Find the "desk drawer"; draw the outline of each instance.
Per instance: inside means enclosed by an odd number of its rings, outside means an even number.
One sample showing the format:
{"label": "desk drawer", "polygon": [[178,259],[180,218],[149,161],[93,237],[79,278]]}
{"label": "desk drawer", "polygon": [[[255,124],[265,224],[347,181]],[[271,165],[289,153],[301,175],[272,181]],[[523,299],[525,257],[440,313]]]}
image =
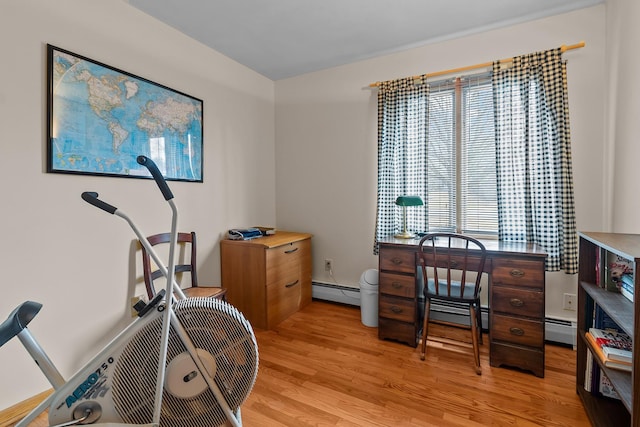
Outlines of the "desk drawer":
{"label": "desk drawer", "polygon": [[[449,264],[454,269],[462,269],[466,264],[466,271],[478,271],[481,257],[472,255],[467,255],[466,260],[464,255],[453,253],[450,256],[445,248],[437,248],[435,259],[435,263],[440,268],[448,268]],[[429,248],[426,248],[423,258],[428,266],[433,267],[434,261],[433,253],[429,253]],[[488,272],[488,264],[486,260],[483,268],[483,272]],[[420,255],[418,254],[416,258],[419,259]]]}
{"label": "desk drawer", "polygon": [[507,287],[500,287],[494,285],[492,289],[490,305],[492,310],[497,312],[520,316],[530,317],[540,319],[544,317],[544,293],[540,291],[533,291]]}
{"label": "desk drawer", "polygon": [[492,284],[503,285],[508,285],[534,288],[542,290],[544,286],[544,266],[543,262],[517,259],[494,258],[492,262],[492,271],[491,276]]}
{"label": "desk drawer", "polygon": [[414,298],[416,294],[416,290],[415,277],[384,272],[381,272],[379,276],[379,290],[381,294],[395,295],[396,296],[410,298]]}
{"label": "desk drawer", "polygon": [[503,341],[533,347],[537,347],[542,348],[544,339],[544,323],[540,321],[529,320],[500,315],[492,313],[490,327],[491,341]]}
{"label": "desk drawer", "polygon": [[411,322],[415,323],[417,321],[416,316],[416,302],[412,299],[406,299],[383,295],[380,297],[379,304],[379,316],[382,317],[398,320],[405,322]]}
{"label": "desk drawer", "polygon": [[381,271],[385,270],[404,273],[415,274],[415,248],[402,249],[396,248],[381,247],[379,257],[379,266]]}

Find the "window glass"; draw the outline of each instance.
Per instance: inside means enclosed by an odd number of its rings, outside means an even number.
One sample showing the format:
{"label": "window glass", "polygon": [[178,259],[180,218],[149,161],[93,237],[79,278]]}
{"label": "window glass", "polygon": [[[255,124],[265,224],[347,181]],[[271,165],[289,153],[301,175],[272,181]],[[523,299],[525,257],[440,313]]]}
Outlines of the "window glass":
{"label": "window glass", "polygon": [[428,119],[427,184],[428,199],[429,231],[454,231],[472,234],[497,235],[498,229],[495,160],[495,138],[492,87],[489,75],[460,78],[430,83]]}

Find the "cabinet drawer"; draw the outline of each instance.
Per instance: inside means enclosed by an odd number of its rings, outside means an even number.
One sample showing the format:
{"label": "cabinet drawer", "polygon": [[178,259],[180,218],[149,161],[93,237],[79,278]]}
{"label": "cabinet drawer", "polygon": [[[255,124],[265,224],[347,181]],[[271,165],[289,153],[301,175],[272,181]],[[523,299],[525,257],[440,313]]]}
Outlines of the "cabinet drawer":
{"label": "cabinet drawer", "polygon": [[381,271],[388,270],[386,271],[391,271],[415,274],[415,254],[414,250],[407,250],[392,248],[381,247],[379,257],[379,265]]}
{"label": "cabinet drawer", "polygon": [[268,265],[281,265],[289,263],[299,263],[305,247],[302,241],[298,241],[276,247],[266,249],[266,261]]}
{"label": "cabinet drawer", "polygon": [[270,266],[267,267],[266,287],[287,285],[297,280],[301,280],[301,267],[299,263],[290,263],[288,262],[283,264]]}
{"label": "cabinet drawer", "polygon": [[409,298],[414,298],[416,291],[415,277],[403,275],[381,272],[379,276],[379,289],[380,293]]}
{"label": "cabinet drawer", "polygon": [[281,282],[277,284],[273,284],[267,287],[267,327],[270,329],[297,311],[301,305],[302,287],[302,282],[298,279],[288,283]]}
{"label": "cabinet drawer", "polygon": [[379,317],[384,317],[405,322],[416,322],[416,304],[414,300],[405,299],[396,297],[381,295],[379,302]]}
{"label": "cabinet drawer", "polygon": [[491,341],[497,340],[534,347],[542,347],[544,339],[544,326],[543,322],[504,316],[492,313],[490,327]]}
{"label": "cabinet drawer", "polygon": [[301,279],[302,273],[302,267],[308,252],[308,247],[305,241],[301,241],[266,249],[266,281],[265,285],[268,286],[274,285],[278,286],[288,284]]}
{"label": "cabinet drawer", "polygon": [[544,263],[530,260],[507,259],[503,258],[494,258],[492,264],[492,272],[491,276],[492,284],[503,285],[508,285],[534,288],[542,290],[544,287]]}
{"label": "cabinet drawer", "polygon": [[532,317],[538,319],[544,318],[544,293],[540,291],[532,291],[516,288],[494,286],[491,289],[491,302],[490,300],[491,309],[497,312],[505,313],[519,316]]}

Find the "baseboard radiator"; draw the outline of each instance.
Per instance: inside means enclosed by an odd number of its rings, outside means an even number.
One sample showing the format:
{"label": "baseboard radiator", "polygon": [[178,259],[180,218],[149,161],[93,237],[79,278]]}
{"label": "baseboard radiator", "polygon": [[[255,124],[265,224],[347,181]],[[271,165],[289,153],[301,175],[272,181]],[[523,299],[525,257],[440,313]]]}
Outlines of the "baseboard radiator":
{"label": "baseboard radiator", "polygon": [[334,302],[351,305],[360,306],[360,289],[356,287],[313,281],[312,284],[312,298],[321,300]]}
{"label": "baseboard radiator", "polygon": [[[349,305],[360,306],[360,289],[356,287],[322,282],[312,281],[312,295],[314,299],[335,302]],[[549,342],[572,346],[575,348],[576,342],[576,333],[577,327],[576,322],[546,317],[545,322],[545,340]],[[466,307],[458,305],[454,303],[448,304],[432,304],[432,317],[435,319],[458,323],[468,324],[468,313]],[[482,320],[484,328],[488,328],[488,311],[487,307],[482,307]],[[422,307],[423,303],[418,305]]]}

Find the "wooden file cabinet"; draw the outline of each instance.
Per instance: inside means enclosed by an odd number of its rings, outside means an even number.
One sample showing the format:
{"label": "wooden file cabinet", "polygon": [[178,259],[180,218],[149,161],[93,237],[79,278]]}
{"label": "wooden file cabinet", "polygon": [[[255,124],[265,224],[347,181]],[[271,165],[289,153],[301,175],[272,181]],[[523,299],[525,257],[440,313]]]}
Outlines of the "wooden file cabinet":
{"label": "wooden file cabinet", "polygon": [[311,286],[311,234],[279,231],[275,235],[262,237],[246,241],[228,240],[221,241],[221,264],[222,286],[227,289],[227,301],[239,309],[255,328],[270,329],[298,310],[311,302],[312,291]]}
{"label": "wooden file cabinet", "polygon": [[[511,366],[531,371],[537,376],[544,377],[544,303],[545,281],[544,266],[546,255],[538,246],[524,243],[508,243],[489,240],[482,240],[487,249],[487,260],[485,269],[489,277],[489,320],[490,366]],[[419,293],[416,281],[415,254],[419,240],[412,239],[406,240],[389,238],[379,241],[379,338],[396,340],[415,347],[418,342],[422,319],[422,297]]]}

